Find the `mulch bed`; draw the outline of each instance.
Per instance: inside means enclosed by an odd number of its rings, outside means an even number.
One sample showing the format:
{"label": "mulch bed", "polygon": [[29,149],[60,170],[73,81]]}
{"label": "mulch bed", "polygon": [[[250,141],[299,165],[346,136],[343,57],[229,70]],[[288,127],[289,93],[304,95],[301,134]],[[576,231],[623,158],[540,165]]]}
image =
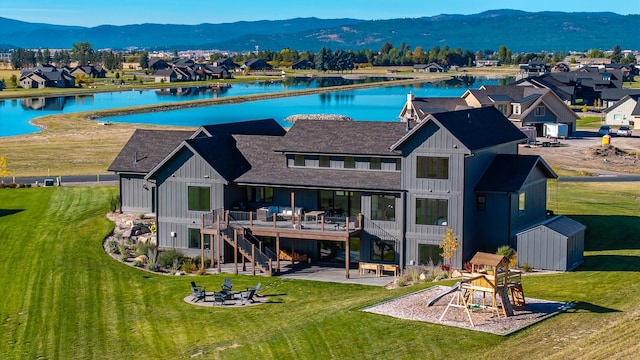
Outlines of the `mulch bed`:
{"label": "mulch bed", "polygon": [[[514,307],[514,316],[507,317],[497,316],[495,311],[487,309],[473,309],[470,314],[475,326],[471,325],[465,309],[450,307],[441,322],[439,319],[455,293],[446,295],[431,306],[426,306],[427,300],[448,287],[436,286],[430,288],[410,294],[362,309],[362,311],[385,315],[408,320],[421,321],[485,332],[500,335],[507,335],[557,314],[569,308],[570,304],[530,298],[526,298],[526,305],[522,307]],[[486,302],[490,302],[489,295]]]}

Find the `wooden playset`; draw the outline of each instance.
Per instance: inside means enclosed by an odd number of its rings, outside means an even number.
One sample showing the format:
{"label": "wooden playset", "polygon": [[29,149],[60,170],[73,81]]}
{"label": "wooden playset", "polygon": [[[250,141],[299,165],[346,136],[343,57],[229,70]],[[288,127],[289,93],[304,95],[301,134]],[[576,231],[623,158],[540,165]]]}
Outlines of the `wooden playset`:
{"label": "wooden playset", "polygon": [[428,302],[428,306],[446,294],[455,293],[439,319],[442,320],[450,307],[464,308],[473,327],[470,311],[474,309],[488,309],[495,312],[497,316],[503,315],[505,317],[514,315],[512,306],[525,306],[524,294],[521,282],[521,272],[509,270],[509,260],[500,255],[479,252],[470,260],[471,272],[462,272],[462,280],[453,287],[442,292]]}

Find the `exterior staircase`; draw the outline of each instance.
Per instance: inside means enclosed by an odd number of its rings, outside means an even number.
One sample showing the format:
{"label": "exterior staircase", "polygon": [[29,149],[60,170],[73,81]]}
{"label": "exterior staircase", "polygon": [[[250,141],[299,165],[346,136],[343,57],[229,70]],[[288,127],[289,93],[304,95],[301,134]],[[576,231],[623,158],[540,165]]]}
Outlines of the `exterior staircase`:
{"label": "exterior staircase", "polygon": [[[249,229],[237,224],[233,224],[232,218],[229,218],[229,223],[221,224],[220,234],[222,239],[234,249],[234,254],[239,254],[245,260],[251,263],[253,267],[252,271],[254,276],[256,273],[256,268],[268,276],[271,276],[273,272],[272,260],[275,255],[272,251],[263,247],[261,242],[250,233]],[[234,262],[237,264],[237,258]],[[267,254],[268,251],[272,254]]]}

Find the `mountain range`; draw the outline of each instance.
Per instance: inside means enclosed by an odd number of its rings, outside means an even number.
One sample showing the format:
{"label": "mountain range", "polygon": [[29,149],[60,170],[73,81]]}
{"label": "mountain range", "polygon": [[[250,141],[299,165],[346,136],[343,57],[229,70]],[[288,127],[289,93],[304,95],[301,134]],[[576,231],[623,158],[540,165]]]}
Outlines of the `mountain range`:
{"label": "mountain range", "polygon": [[514,52],[558,51],[599,49],[608,50],[618,45],[623,49],[640,49],[640,37],[636,34],[640,25],[640,15],[623,15],[607,12],[527,12],[515,10],[494,10],[472,15],[441,15],[429,17],[378,20],[298,18],[286,20],[245,21],[219,24],[177,25],[166,24],[104,25],[93,27],[67,26],[25,22],[0,17],[0,48],[47,48],[52,49],[71,48],[73,43],[86,41],[91,43],[94,49],[122,49],[133,47],[155,50],[216,49],[232,51],[253,51],[256,47],[278,51],[285,48],[316,51],[323,47],[334,49],[363,49],[378,50],[386,41],[398,46],[403,42],[413,48],[421,45],[425,50],[437,46],[476,51],[488,49],[497,50],[500,45],[504,45]]}

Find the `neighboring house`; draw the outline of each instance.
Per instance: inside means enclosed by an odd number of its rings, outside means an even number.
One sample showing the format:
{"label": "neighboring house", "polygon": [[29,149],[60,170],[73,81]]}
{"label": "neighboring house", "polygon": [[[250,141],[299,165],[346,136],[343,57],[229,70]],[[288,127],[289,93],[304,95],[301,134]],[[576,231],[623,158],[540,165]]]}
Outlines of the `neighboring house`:
{"label": "neighboring house", "polygon": [[468,90],[459,98],[416,98],[410,93],[399,115],[402,121],[412,121],[421,122],[429,115],[449,111],[492,106],[499,110],[502,114],[519,127],[526,126],[534,126],[538,136],[545,136],[545,123],[567,123],[570,135],[575,131],[578,116],[551,90],[544,88],[538,88],[521,83],[501,86],[484,86],[477,90]]}
{"label": "neighboring house", "polygon": [[627,95],[625,96],[613,105],[604,110],[605,116],[605,123],[608,125],[626,125],[630,126],[634,129],[640,129],[640,94],[636,94],[634,95]]}
{"label": "neighboring house", "polygon": [[413,72],[446,72],[447,70],[446,68],[434,62],[432,62],[428,64],[415,64],[413,67]]}
{"label": "neighboring house", "polygon": [[88,78],[92,76],[95,78],[106,78],[106,70],[101,66],[85,65],[81,65],[83,66],[78,66],[72,69],[70,72],[74,77],[81,76]]}
{"label": "neighboring house", "polygon": [[498,66],[500,66],[500,61],[498,60],[475,60],[474,62],[477,68],[478,67],[479,67]]}
{"label": "neighboring house", "polygon": [[223,66],[228,70],[230,71],[235,69],[235,68],[239,66],[230,58],[226,58],[222,59],[218,59],[211,64],[215,67],[219,67]]}
{"label": "neighboring house", "polygon": [[640,95],[640,89],[636,89],[624,88],[621,89],[617,88],[609,88],[601,90],[601,107],[606,109],[614,105],[623,98],[628,95]]}
{"label": "neighboring house", "polygon": [[246,61],[245,61],[241,67],[239,67],[243,70],[248,68],[248,69],[252,71],[257,70],[272,70],[273,68],[272,66],[268,64],[265,60],[261,59],[251,59]]}
{"label": "neighboring house", "polygon": [[570,71],[570,67],[566,64],[561,62],[556,64],[551,71],[554,72],[568,72]]}
{"label": "neighboring house", "polygon": [[[404,266],[441,261],[439,245],[448,226],[454,230],[462,246],[453,259],[453,267],[460,268],[478,249],[494,249],[502,245],[516,246],[516,234],[546,220],[546,180],[557,177],[540,156],[518,156],[518,144],[527,138],[494,107],[431,114],[411,129],[406,123],[314,120],[297,120],[287,132],[273,119],[204,126],[180,143],[156,143],[156,138],[136,131],[109,169],[120,175],[122,210],[133,209],[137,212],[151,212],[155,203],[158,227],[157,238],[161,248],[174,248],[193,255],[205,252],[227,262],[232,261],[236,243],[241,255],[257,251],[256,260],[261,271],[270,272],[266,259],[273,250],[307,255],[311,262],[347,264],[360,261]],[[311,224],[292,215],[303,208],[317,219]],[[270,212],[285,207],[289,208],[289,219],[273,218]],[[141,153],[154,154],[147,163],[141,163]],[[176,132],[175,142],[187,134]],[[148,194],[146,189],[154,189],[155,196]]]}
{"label": "neighboring house", "polygon": [[155,72],[154,77],[156,82],[160,83],[161,82],[174,82],[178,81],[178,77],[179,75],[177,71],[175,69],[171,68],[165,68],[167,69],[162,69]]}
{"label": "neighboring house", "polygon": [[535,61],[531,61],[526,64],[519,64],[519,71],[516,76],[517,81],[518,80],[532,76],[539,76],[550,72],[550,67],[545,62]]}
{"label": "neighboring house", "polygon": [[314,63],[306,59],[302,59],[291,64],[291,68],[295,70],[306,70],[315,68],[315,67]]}
{"label": "neighboring house", "polygon": [[19,81],[22,88],[38,88],[53,87],[58,88],[75,87],[75,78],[64,69],[56,68],[55,66],[47,64],[42,64],[32,69],[22,70]]}
{"label": "neighboring house", "polygon": [[148,68],[154,70],[152,71],[156,71],[169,68],[170,67],[168,63],[165,60],[157,58],[152,58],[154,59],[150,59],[148,64]]}

